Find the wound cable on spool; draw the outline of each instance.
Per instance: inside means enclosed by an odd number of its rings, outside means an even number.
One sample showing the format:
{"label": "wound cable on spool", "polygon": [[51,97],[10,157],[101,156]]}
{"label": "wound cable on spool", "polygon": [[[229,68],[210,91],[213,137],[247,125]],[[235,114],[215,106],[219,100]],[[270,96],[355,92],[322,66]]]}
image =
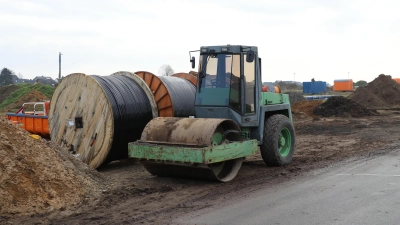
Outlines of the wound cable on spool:
{"label": "wound cable on spool", "polygon": [[191,116],[195,115],[194,106],[196,89],[194,85],[188,81],[184,79],[176,77],[171,77],[159,76],[160,80],[164,83],[171,97],[174,113],[174,117],[184,117]]}
{"label": "wound cable on spool", "polygon": [[100,85],[106,94],[112,109],[114,124],[114,137],[112,147],[106,161],[111,161],[113,160],[127,157],[127,143],[131,141],[135,141],[140,138],[142,131],[147,123],[153,118],[152,114],[152,110],[147,96],[143,89],[134,81],[130,78],[126,76],[103,76],[91,75]]}

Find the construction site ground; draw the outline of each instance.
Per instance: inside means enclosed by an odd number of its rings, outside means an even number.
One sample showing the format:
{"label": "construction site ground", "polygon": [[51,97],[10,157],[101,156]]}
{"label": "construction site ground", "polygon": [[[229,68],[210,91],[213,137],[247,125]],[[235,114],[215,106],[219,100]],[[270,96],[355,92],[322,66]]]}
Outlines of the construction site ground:
{"label": "construction site ground", "polygon": [[1,115],[0,122],[0,224],[173,224],[173,219],[185,214],[227,202],[238,201],[250,193],[289,181],[296,181],[313,175],[313,171],[337,168],[351,161],[363,160],[385,154],[400,147],[400,85],[392,80],[390,76],[381,74],[365,87],[359,88],[347,97],[333,97],[325,101],[319,100],[305,101],[301,95],[296,98],[291,94],[292,110],[296,136],[296,149],[291,164],[283,167],[266,167],[259,153],[246,159],[236,178],[228,183],[151,176],[138,161],[127,159],[110,163],[95,171],[78,160],[68,151],[57,146],[49,140],[30,138],[28,131],[15,127]]}
{"label": "construction site ground", "polygon": [[[167,224],[175,218],[181,215],[218,204],[228,200],[232,201],[249,193],[275,185],[286,181],[299,179],[312,175],[311,171],[324,168],[338,167],[350,160],[360,160],[382,154],[398,148],[400,141],[400,111],[392,110],[378,110],[379,115],[359,117],[316,117],[307,112],[299,111],[301,107],[294,107],[294,121],[296,132],[296,151],[292,162],[289,166],[272,168],[265,166],[259,154],[247,158],[237,176],[233,181],[226,183],[159,177],[152,176],[145,170],[141,164],[132,160],[124,160],[111,163],[96,171],[86,171],[82,176],[86,177],[88,187],[82,185],[82,189],[89,189],[90,194],[85,194],[82,201],[72,204],[67,204],[59,209],[45,205],[34,213],[25,212],[19,213],[1,213],[0,218],[0,224]],[[37,151],[49,145],[46,141],[37,142]],[[74,186],[65,191],[73,192],[83,192]],[[303,104],[322,104],[316,101]],[[40,163],[46,165],[49,161],[44,161]],[[92,183],[93,175],[96,179]],[[64,179],[61,175],[58,179]]]}

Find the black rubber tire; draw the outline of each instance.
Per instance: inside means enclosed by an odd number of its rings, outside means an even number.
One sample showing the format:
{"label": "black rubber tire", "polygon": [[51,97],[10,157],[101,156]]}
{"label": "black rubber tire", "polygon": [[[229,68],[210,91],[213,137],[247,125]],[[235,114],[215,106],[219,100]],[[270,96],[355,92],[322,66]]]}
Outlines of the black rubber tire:
{"label": "black rubber tire", "polygon": [[[281,114],[277,114],[271,116],[265,121],[263,135],[263,143],[260,147],[261,154],[264,162],[267,166],[281,166],[289,164],[292,160],[295,149],[295,133],[293,125],[289,118]],[[285,156],[282,156],[279,151],[278,142],[279,136],[281,132],[284,128],[288,129],[291,136],[291,145],[289,153]]]}

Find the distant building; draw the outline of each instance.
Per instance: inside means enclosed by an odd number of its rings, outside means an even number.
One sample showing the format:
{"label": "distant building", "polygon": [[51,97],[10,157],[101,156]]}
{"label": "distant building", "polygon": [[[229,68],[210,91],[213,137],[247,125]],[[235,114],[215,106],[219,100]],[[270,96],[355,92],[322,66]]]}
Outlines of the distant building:
{"label": "distant building", "polygon": [[16,76],[18,75],[12,75],[13,83],[16,84],[26,83],[33,84],[34,82],[33,80],[27,79],[21,79]]}
{"label": "distant building", "polygon": [[26,83],[30,84],[39,83],[48,85],[52,85],[54,86],[58,83],[58,79],[54,80],[50,77],[41,76],[37,76],[33,79],[21,79],[16,75],[12,75],[13,83],[16,84]]}
{"label": "distant building", "polygon": [[38,76],[33,79],[33,83],[40,83],[49,85],[53,85],[53,86],[57,84],[57,82],[50,77],[40,76]]}

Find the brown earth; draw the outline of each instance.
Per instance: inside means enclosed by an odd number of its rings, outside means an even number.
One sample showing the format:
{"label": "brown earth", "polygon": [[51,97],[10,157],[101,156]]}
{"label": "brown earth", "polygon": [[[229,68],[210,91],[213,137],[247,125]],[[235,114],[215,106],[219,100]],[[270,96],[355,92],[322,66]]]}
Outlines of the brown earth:
{"label": "brown earth", "polygon": [[24,95],[17,101],[13,103],[6,107],[7,110],[11,112],[18,110],[24,103],[29,102],[42,102],[46,100],[50,100],[49,98],[40,92],[36,90],[34,90]]}
{"label": "brown earth", "polygon": [[[293,105],[293,119],[296,132],[296,149],[292,163],[283,167],[266,167],[259,153],[247,158],[237,176],[233,181],[227,183],[160,177],[153,176],[146,171],[141,164],[133,160],[124,160],[113,162],[100,169],[99,173],[75,170],[73,165],[83,165],[70,157],[65,160],[66,155],[42,139],[36,141],[24,135],[20,136],[19,132],[9,125],[1,129],[0,162],[1,179],[0,188],[1,204],[11,198],[18,199],[21,194],[27,202],[39,202],[33,207],[26,207],[23,201],[11,201],[12,212],[6,207],[2,205],[0,224],[173,224],[171,221],[178,216],[215,205],[228,200],[234,200],[249,193],[291,180],[295,180],[312,175],[313,170],[339,167],[347,161],[358,160],[377,156],[399,148],[400,144],[400,111],[392,110],[380,110],[371,116],[363,111],[353,115],[351,109],[341,108],[344,113],[339,116],[316,115],[310,111],[328,103],[325,108],[331,111],[341,107],[337,102],[329,99],[323,103],[316,101],[304,101]],[[340,103],[347,107],[357,107],[361,105],[339,99]],[[54,184],[54,180],[64,188],[57,189],[48,184]],[[50,196],[57,196],[58,201],[51,201]],[[18,174],[26,174],[24,179],[18,178]],[[19,195],[8,194],[12,192],[18,192],[23,189]],[[22,156],[19,149],[29,152]],[[54,208],[49,208],[48,204],[54,204]],[[81,198],[80,205],[75,201]],[[28,171],[34,167],[34,173]],[[11,183],[16,186],[4,186]],[[35,189],[34,184],[42,188]],[[36,191],[31,191],[30,186]],[[6,174],[16,175],[12,177]]]}
{"label": "brown earth", "polygon": [[345,98],[341,96],[333,96],[325,102],[318,106],[314,108],[313,114],[325,117],[335,116],[344,117],[360,117],[378,115],[378,113],[374,110],[367,109],[367,108],[350,99]]}
{"label": "brown earth", "polygon": [[29,136],[31,134],[26,131],[15,127],[8,121],[3,116],[0,120],[0,221],[15,216],[27,216],[55,211],[63,211],[73,209],[84,203],[87,205],[89,199],[93,199],[98,198],[101,193],[101,182],[103,182],[99,173],[86,165],[77,161],[68,153],[61,151],[52,143],[41,138],[37,140]]}
{"label": "brown earth", "polygon": [[348,96],[348,98],[353,100],[358,103],[366,107],[376,109],[384,109],[389,107],[389,105],[385,102],[383,101],[375,95],[370,92],[366,87],[359,87],[354,93]]}
{"label": "brown earth", "polygon": [[393,80],[390,75],[381,74],[371,82],[366,85],[365,87],[356,89],[356,91],[348,97],[348,98],[353,100],[360,104],[372,109],[377,109],[400,108],[400,84]]}
{"label": "brown earth", "polygon": [[[67,166],[71,179],[63,175],[62,162],[56,173],[57,182],[66,186],[63,193],[73,194],[78,190],[93,190],[93,195],[84,195],[79,191],[72,197],[67,199],[60,198],[53,211],[44,213],[37,213],[31,216],[14,215],[9,213],[2,217],[4,223],[27,224],[167,224],[174,218],[180,215],[214,205],[229,199],[231,200],[262,188],[267,188],[272,185],[306,176],[312,170],[339,166],[343,160],[352,160],[379,155],[397,148],[400,143],[400,139],[397,135],[400,131],[400,113],[396,111],[380,111],[380,115],[376,116],[352,117],[325,117],[310,116],[307,107],[305,112],[293,113],[296,135],[296,150],[292,163],[284,167],[266,167],[259,153],[247,158],[238,175],[233,181],[226,183],[159,177],[153,176],[146,171],[141,164],[132,160],[125,160],[113,162],[99,170],[103,181],[97,185],[83,185],[78,188],[71,188],[68,183],[77,180],[75,173],[71,168]],[[42,189],[37,192],[27,192],[31,198],[48,194],[52,188],[46,185],[56,178],[52,173],[46,175],[49,179],[43,179],[36,183],[42,185]],[[55,159],[45,156],[39,155],[35,159],[36,164],[40,163],[47,164]],[[26,142],[31,146],[41,143],[41,148],[46,148],[46,142],[39,142],[26,138],[21,141]],[[25,160],[17,170],[26,171],[30,163]],[[88,198],[79,205],[70,204],[83,196]],[[17,210],[35,213],[34,209],[25,207]],[[16,136],[14,131],[9,128],[8,132],[12,132],[9,138]],[[48,148],[48,154],[55,155],[54,150]],[[45,210],[44,201],[38,201],[38,208],[42,203]],[[10,162],[19,162],[15,156]],[[99,189],[103,189],[101,196],[97,195]],[[10,141],[8,145],[13,146],[16,141]],[[70,206],[62,209],[63,203]],[[304,103],[313,104],[318,104],[314,101]],[[47,171],[54,167],[50,164]],[[20,184],[19,188],[23,188],[25,184]],[[35,148],[33,152],[41,152]],[[1,187],[2,191],[8,188]],[[52,201],[46,199],[51,205]],[[37,177],[39,172],[35,170]],[[19,149],[22,144],[18,143]],[[83,184],[82,180],[78,183]]]}
{"label": "brown earth", "polygon": [[8,86],[4,86],[0,87],[0,103],[6,99],[11,93],[19,89],[20,88],[16,85],[6,85]]}
{"label": "brown earth", "polygon": [[291,110],[292,108],[292,113],[295,114],[310,116],[312,117],[313,116],[313,112],[315,108],[323,103],[323,101],[321,100],[303,100],[305,101],[300,101],[293,104]]}
{"label": "brown earth", "polygon": [[399,105],[400,103],[400,84],[393,80],[391,76],[387,75],[381,74],[371,82],[367,84],[366,89],[388,104],[393,105]]}

